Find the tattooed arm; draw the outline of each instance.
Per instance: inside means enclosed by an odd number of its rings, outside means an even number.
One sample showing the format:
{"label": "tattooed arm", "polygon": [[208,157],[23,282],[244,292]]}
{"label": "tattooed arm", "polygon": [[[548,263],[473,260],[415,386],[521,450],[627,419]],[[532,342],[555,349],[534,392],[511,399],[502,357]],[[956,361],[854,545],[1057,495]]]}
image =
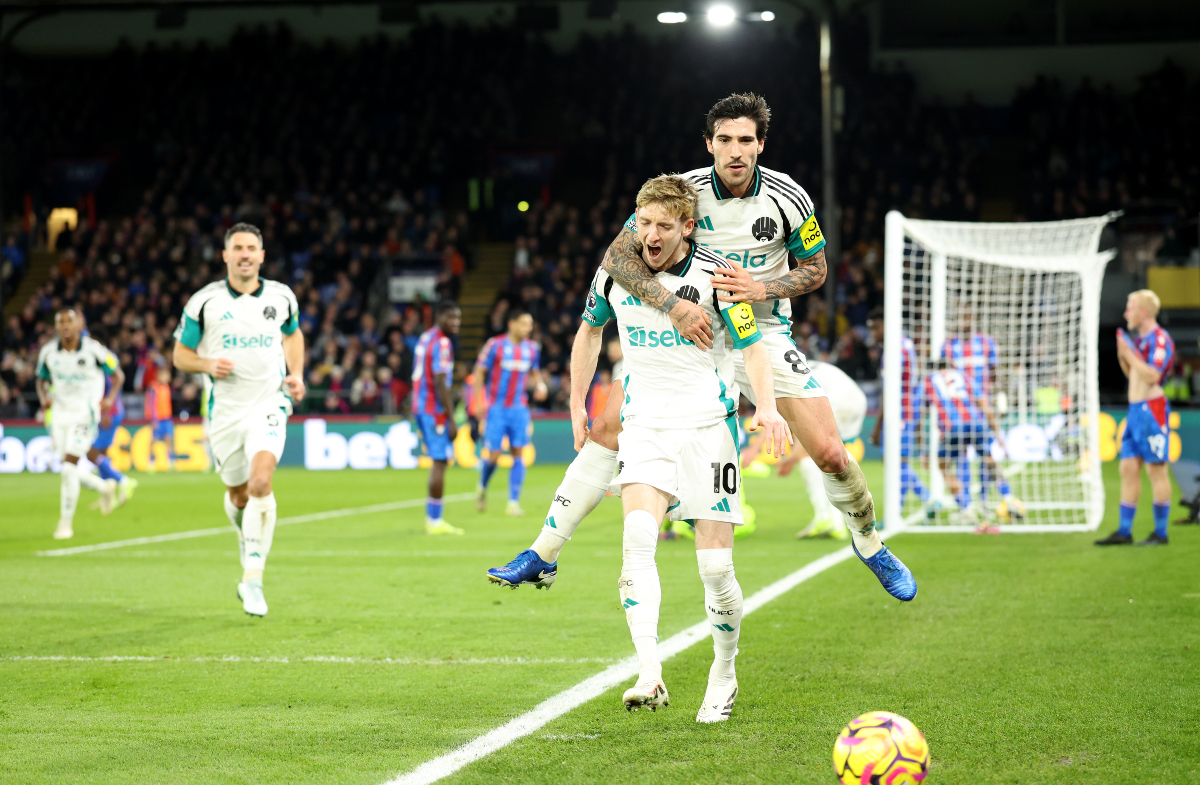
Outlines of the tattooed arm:
{"label": "tattooed arm", "polygon": [[792,298],[813,291],[821,286],[826,278],[827,268],[824,250],[820,250],[811,257],[798,261],[797,268],[774,280],[760,282],[754,281],[749,272],[742,268],[716,268],[714,272],[719,274],[712,279],[714,288],[723,291],[718,299],[727,302],[751,302]]}
{"label": "tattooed arm", "polygon": [[713,334],[709,318],[701,306],[678,297],[670,292],[657,281],[654,273],[641,257],[642,245],[636,233],[624,227],[605,254],[602,264],[604,271],[637,298],[669,315],[674,326],[682,336],[704,350],[712,346]]}

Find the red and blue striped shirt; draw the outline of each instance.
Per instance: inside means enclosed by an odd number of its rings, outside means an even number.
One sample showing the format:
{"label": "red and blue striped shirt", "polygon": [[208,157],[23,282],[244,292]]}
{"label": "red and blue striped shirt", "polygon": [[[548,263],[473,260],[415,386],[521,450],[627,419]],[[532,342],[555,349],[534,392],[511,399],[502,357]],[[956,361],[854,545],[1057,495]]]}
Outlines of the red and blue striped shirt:
{"label": "red and blue striped shirt", "polygon": [[413,379],[413,414],[447,415],[437,395],[435,375],[442,373],[452,376],[454,357],[450,338],[436,326],[421,334],[414,352]]}
{"label": "red and blue striped shirt", "polygon": [[484,389],[488,406],[515,407],[528,407],[528,401],[526,389],[528,376],[531,371],[539,368],[539,350],[536,343],[529,339],[513,342],[507,334],[490,338],[481,351],[477,363],[486,370],[487,380]]}
{"label": "red and blue striped shirt", "polygon": [[916,393],[917,379],[916,351],[915,346],[911,338],[903,335],[900,342],[901,392],[901,417],[906,422],[916,421],[916,403],[914,399]]}
{"label": "red and blue striped shirt", "polygon": [[972,385],[977,396],[987,397],[991,394],[994,370],[998,364],[998,354],[995,340],[990,336],[977,332],[965,339],[959,337],[947,338],[942,347],[942,357],[948,360],[957,369],[963,372],[967,379]]}
{"label": "red and blue striped shirt", "polygon": [[1128,338],[1133,348],[1149,365],[1160,373],[1158,383],[1161,385],[1171,371],[1175,350],[1175,346],[1169,334],[1161,326],[1157,326],[1144,336],[1131,335],[1120,329],[1119,334]]}
{"label": "red and blue striped shirt", "polygon": [[947,431],[964,429],[968,426],[977,425],[985,421],[984,415],[974,403],[969,383],[963,372],[953,367],[932,372],[926,379],[922,387],[922,393],[925,405],[931,408],[931,415],[936,414],[940,431]]}

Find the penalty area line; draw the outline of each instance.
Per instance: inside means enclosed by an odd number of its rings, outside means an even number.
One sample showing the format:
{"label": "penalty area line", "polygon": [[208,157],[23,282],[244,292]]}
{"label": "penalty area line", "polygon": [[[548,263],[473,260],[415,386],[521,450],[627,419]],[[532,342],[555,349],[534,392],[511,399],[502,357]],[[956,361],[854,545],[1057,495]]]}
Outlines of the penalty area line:
{"label": "penalty area line", "polygon": [[[635,656],[623,660],[539,704],[531,710],[458,748],[426,762],[410,772],[388,781],[385,785],[429,785],[537,730],[552,721],[638,675],[638,662]],[[853,547],[847,546],[812,561],[796,571],[761,589],[745,600],[743,618],[811,578],[849,559],[854,558]],[[701,641],[712,639],[707,618],[659,643],[658,650],[660,660],[665,661]],[[881,534],[885,537],[894,536],[904,530],[899,527]]]}
{"label": "penalty area line", "polygon": [[[231,527],[221,526],[207,529],[195,530],[158,535],[36,552],[36,556],[49,557],[58,557],[113,549],[132,546],[174,541],[231,533]],[[276,526],[281,526],[417,507],[425,504],[426,498],[418,498],[352,508],[345,508],[277,519]],[[461,493],[444,497],[443,502],[458,502],[474,499],[474,493]]]}

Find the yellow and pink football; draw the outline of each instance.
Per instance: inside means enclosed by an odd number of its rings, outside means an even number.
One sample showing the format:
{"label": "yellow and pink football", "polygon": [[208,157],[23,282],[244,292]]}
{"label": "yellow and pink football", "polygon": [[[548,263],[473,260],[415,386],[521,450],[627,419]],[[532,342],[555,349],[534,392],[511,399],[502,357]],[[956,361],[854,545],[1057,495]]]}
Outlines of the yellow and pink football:
{"label": "yellow and pink football", "polygon": [[896,714],[878,711],[865,714],[851,721],[839,734],[833,752],[833,762],[839,782],[845,785],[909,785],[924,782],[931,761],[928,745],[921,731],[910,721]]}

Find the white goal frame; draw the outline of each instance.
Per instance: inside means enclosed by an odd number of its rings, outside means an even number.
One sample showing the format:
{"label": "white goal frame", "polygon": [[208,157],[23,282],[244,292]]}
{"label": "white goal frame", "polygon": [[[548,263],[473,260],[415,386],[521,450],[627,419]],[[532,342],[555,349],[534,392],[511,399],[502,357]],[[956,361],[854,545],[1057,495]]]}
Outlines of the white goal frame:
{"label": "white goal frame", "polygon": [[[885,499],[882,519],[889,528],[898,524],[910,532],[970,532],[973,526],[927,522],[920,510],[903,515],[901,480],[901,354],[898,347],[905,332],[907,316],[918,298],[929,313],[927,347],[940,347],[946,334],[947,260],[1044,273],[1078,274],[1082,298],[1077,315],[1079,359],[1075,389],[1081,392],[1077,403],[1080,498],[1069,502],[1032,498],[1023,501],[1031,519],[1040,511],[1072,511],[1078,522],[1038,522],[1001,524],[1001,532],[1052,532],[1093,531],[1100,526],[1106,508],[1099,449],[1098,343],[1100,294],[1105,266],[1116,254],[1116,250],[1099,251],[1100,234],[1106,225],[1121,213],[1076,220],[1033,223],[974,223],[910,219],[895,210],[887,213],[884,256],[885,292],[884,380],[883,390]],[[941,494],[943,480],[935,459],[921,460],[936,451],[936,428],[928,428],[927,453],[910,459],[921,463],[935,497]],[[919,249],[921,294],[910,296],[909,280],[916,280],[915,249]],[[923,380],[928,368],[919,366],[914,372]],[[931,348],[924,357],[918,356],[918,364],[930,361]]]}

